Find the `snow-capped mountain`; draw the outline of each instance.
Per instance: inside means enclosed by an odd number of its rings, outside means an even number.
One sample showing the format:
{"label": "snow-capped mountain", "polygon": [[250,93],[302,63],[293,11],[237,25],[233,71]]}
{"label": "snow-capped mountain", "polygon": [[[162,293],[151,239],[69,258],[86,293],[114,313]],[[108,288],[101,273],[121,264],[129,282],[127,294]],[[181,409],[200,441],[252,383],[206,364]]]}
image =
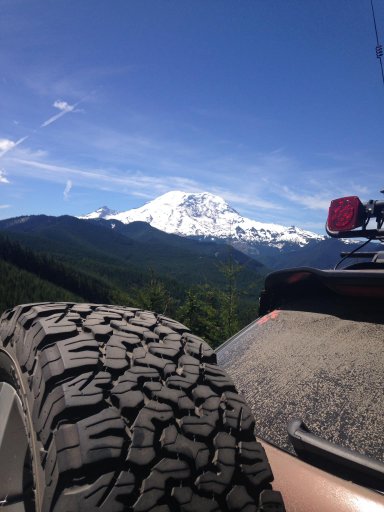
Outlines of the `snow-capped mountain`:
{"label": "snow-capped mountain", "polygon": [[118,220],[126,224],[136,221],[143,221],[162,231],[183,236],[204,237],[220,239],[230,239],[234,242],[244,242],[248,244],[264,244],[281,249],[287,245],[291,246],[302,247],[313,241],[324,240],[323,236],[293,226],[289,227],[276,224],[262,223],[242,216],[225,202],[221,197],[207,193],[186,193],[178,191],[171,191],[147,203],[142,207],[118,213],[112,212],[105,206],[94,212],[79,218],[91,219],[100,218]]}
{"label": "snow-capped mountain", "polygon": [[113,217],[119,213],[119,212],[115,210],[113,210],[106,206],[102,206],[94,212],[92,212],[86,215],[80,217],[80,218],[85,219],[89,219],[106,218],[104,219],[111,218],[115,218]]}

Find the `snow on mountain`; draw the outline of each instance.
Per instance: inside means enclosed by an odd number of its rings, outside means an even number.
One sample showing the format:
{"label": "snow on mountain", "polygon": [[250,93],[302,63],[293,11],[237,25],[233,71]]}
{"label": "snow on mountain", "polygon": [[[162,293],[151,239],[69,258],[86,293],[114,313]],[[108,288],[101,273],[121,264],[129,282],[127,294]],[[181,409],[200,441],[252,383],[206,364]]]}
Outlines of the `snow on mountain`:
{"label": "snow on mountain", "polygon": [[120,212],[111,209],[106,206],[102,206],[94,212],[92,212],[86,215],[78,217],[84,219],[90,219],[105,218],[103,219],[109,218],[113,218],[113,216],[118,214]]}
{"label": "snow on mountain", "polygon": [[118,213],[104,207],[80,218],[94,219],[98,218],[115,219],[127,224],[136,221],[146,222],[156,228],[169,233],[185,236],[231,239],[235,241],[250,243],[263,243],[280,249],[287,245],[293,244],[301,247],[306,245],[311,241],[324,240],[323,236],[293,226],[289,227],[276,224],[262,223],[242,216],[225,202],[221,197],[207,193],[186,193],[178,191],[171,191],[147,203],[142,207]]}

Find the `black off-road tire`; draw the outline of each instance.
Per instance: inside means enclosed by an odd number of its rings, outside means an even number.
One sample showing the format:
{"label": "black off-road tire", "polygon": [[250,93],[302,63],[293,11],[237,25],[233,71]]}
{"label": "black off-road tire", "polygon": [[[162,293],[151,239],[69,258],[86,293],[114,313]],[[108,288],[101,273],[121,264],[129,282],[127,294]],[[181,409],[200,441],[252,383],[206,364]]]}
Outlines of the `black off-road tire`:
{"label": "black off-road tire", "polygon": [[214,352],[202,339],[190,333],[184,325],[163,316],[133,308],[87,304],[46,303],[19,306],[2,314],[0,325],[0,402],[3,406],[0,417],[0,503],[13,512],[147,511],[166,512],[284,510],[278,493],[271,491],[272,474],[263,449],[254,436],[254,421],[250,410],[226,373],[217,366]]}

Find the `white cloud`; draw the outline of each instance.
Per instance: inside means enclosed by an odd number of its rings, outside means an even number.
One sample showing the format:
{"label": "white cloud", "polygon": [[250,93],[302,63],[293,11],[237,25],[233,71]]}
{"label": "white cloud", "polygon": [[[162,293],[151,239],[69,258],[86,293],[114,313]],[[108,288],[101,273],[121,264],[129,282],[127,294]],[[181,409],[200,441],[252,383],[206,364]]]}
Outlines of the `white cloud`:
{"label": "white cloud", "polygon": [[64,101],[60,100],[56,100],[53,105],[56,108],[62,111],[69,112],[74,110],[75,106],[71,105]]}
{"label": "white cloud", "polygon": [[6,178],[6,174],[4,170],[2,169],[0,169],[0,183],[8,184],[10,183],[8,179]]}
{"label": "white cloud", "polygon": [[15,143],[15,142],[9,139],[0,139],[0,152],[4,152],[8,151],[14,147]]}
{"label": "white cloud", "polygon": [[10,205],[4,204],[0,204],[0,209],[4,209],[9,208],[12,206]]}
{"label": "white cloud", "polygon": [[53,107],[57,108],[60,112],[51,117],[42,123],[40,127],[44,127],[48,126],[70,112],[74,112],[77,105],[78,104],[71,105],[66,102],[62,100],[57,100],[53,103]]}
{"label": "white cloud", "polygon": [[16,147],[28,138],[28,135],[17,140],[16,142],[9,139],[3,139],[5,138],[0,139],[0,157],[1,157]]}
{"label": "white cloud", "polygon": [[67,180],[66,186],[63,193],[65,201],[66,200],[68,200],[69,196],[69,194],[73,186],[73,184],[71,180]]}

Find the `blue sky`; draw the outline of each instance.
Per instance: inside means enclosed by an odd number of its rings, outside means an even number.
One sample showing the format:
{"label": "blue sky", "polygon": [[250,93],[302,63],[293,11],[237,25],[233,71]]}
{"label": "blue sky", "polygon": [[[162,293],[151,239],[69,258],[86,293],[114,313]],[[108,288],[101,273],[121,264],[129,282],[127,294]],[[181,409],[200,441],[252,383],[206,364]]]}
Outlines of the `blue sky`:
{"label": "blue sky", "polygon": [[[240,213],[260,221],[294,225],[323,233],[327,207],[331,198],[357,194],[364,200],[377,197],[384,186],[384,89],[375,52],[376,43],[369,0],[116,0],[110,2],[99,0],[0,0],[0,219],[27,214],[85,214],[105,204],[120,211],[136,207],[170,190],[207,191],[223,196]],[[384,44],[384,0],[374,0],[380,39]]]}

